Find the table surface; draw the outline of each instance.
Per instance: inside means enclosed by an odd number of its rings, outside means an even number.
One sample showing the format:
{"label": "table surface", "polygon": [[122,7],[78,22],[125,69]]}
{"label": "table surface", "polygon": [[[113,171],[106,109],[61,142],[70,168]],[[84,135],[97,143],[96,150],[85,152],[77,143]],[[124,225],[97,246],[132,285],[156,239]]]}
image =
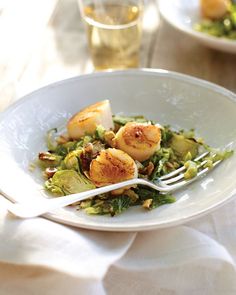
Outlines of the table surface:
{"label": "table surface", "polygon": [[[88,52],[85,33],[78,9],[77,0],[52,0],[48,1],[16,0],[10,0],[0,3],[0,32],[1,36],[0,57],[0,110],[5,109],[10,103],[35,89],[52,82],[81,74],[92,72],[93,70]],[[216,51],[205,47],[196,41],[171,27],[158,15],[157,0],[146,0],[146,6],[144,18],[144,31],[141,52],[141,67],[158,68],[175,71],[194,76],[219,84],[231,90],[236,92],[236,78],[235,74],[236,60],[236,55]]]}

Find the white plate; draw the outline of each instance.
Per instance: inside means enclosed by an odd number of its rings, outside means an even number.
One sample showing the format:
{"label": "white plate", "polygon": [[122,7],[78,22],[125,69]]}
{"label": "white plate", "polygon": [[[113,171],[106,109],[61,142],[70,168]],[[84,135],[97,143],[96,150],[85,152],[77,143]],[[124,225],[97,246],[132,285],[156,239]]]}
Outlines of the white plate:
{"label": "white plate", "polygon": [[[202,136],[211,146],[222,147],[228,145],[235,149],[236,141],[236,110],[235,95],[229,91],[213,84],[200,80],[179,74],[160,70],[131,70],[127,71],[97,73],[74,78],[53,84],[29,94],[0,115],[0,189],[14,201],[27,202],[47,196],[42,188],[43,180],[40,171],[30,172],[28,166],[37,156],[38,152],[45,150],[45,133],[51,128],[63,125],[71,115],[87,105],[103,99],[110,99],[112,107],[114,113],[120,112],[142,114],[163,124],[169,124],[175,128],[196,128],[197,134]],[[230,199],[236,191],[236,157],[232,156],[204,178],[175,194],[178,202],[163,206],[151,211],[146,211],[140,207],[135,207],[116,217],[104,216],[88,216],[84,212],[69,208],[61,209],[46,215],[46,217],[63,223],[85,228],[113,231],[134,231],[173,226],[200,216],[221,205]]]}
{"label": "white plate", "polygon": [[195,31],[193,28],[193,25],[201,20],[200,9],[200,0],[159,0],[159,6],[160,12],[164,19],[174,27],[179,30],[193,37],[198,40],[202,43],[209,47],[219,50],[236,54],[236,41],[232,40],[229,40],[225,38],[219,38]]}

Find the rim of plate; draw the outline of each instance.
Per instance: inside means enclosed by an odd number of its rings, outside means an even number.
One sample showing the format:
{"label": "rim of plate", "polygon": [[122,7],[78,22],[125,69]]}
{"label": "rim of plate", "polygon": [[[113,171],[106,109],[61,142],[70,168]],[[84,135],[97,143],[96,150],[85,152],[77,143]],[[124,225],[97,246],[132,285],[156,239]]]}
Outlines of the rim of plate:
{"label": "rim of plate", "polygon": [[166,77],[168,76],[175,79],[180,80],[207,88],[227,96],[227,98],[232,100],[236,103],[236,93],[235,93],[228,89],[215,83],[190,75],[184,74],[179,72],[162,69],[154,68],[147,68],[137,68],[122,70],[106,70],[98,72],[87,73],[53,82],[39,88],[19,98],[9,106],[5,110],[0,113],[0,122],[4,117],[5,115],[13,109],[31,99],[32,95],[41,93],[46,91],[50,88],[54,88],[62,84],[68,83],[72,83],[77,80],[89,79],[92,77],[98,77],[110,75],[116,76],[125,75],[134,75],[153,74],[157,74],[157,76],[161,76]]}
{"label": "rim of plate", "polygon": [[196,31],[193,29],[191,29],[187,26],[178,24],[171,19],[166,15],[165,10],[163,7],[165,7],[167,2],[166,0],[159,0],[159,9],[160,13],[165,20],[171,25],[178,30],[198,39],[202,39],[204,41],[209,41],[209,40],[215,43],[222,44],[224,44],[228,46],[235,47],[236,50],[236,41],[224,38],[215,37],[207,34]]}
{"label": "rim of plate", "polygon": [[[38,94],[46,91],[51,88],[57,87],[59,85],[67,83],[72,83],[79,80],[87,79],[106,76],[135,75],[155,75],[161,77],[168,77],[182,81],[212,90],[213,92],[217,92],[225,96],[225,98],[236,103],[236,94],[225,88],[214,83],[188,75],[176,72],[161,69],[157,69],[139,68],[141,69],[117,70],[111,70],[86,74],[66,79],[47,85],[32,92],[21,98],[10,106],[0,114],[0,123],[9,112],[16,107],[30,100],[34,94]],[[138,221],[134,224],[125,224],[123,225],[119,224],[91,222],[92,220],[88,223],[84,222],[84,223],[68,220],[61,216],[61,214],[51,213],[44,214],[43,217],[64,224],[76,227],[102,231],[117,231],[121,232],[134,231],[143,231],[170,227],[179,225],[195,219],[211,212],[231,200],[236,193],[236,187],[221,200],[210,206],[199,211],[194,214],[176,219],[157,223],[154,220],[143,223]],[[12,200],[11,195],[8,199]],[[7,196],[4,191],[3,195]]]}

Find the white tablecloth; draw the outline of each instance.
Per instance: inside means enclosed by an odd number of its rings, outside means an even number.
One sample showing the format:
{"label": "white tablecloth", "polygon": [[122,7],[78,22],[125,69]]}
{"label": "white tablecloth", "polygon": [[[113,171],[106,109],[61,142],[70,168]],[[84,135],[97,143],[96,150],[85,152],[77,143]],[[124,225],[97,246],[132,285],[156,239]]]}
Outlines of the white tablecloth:
{"label": "white tablecloth", "polygon": [[232,201],[211,214],[184,225],[166,229],[136,233],[115,233],[91,231],[74,228],[52,222],[43,218],[20,220],[8,214],[4,207],[4,203],[0,201],[0,294],[22,295],[33,294],[56,295],[65,294],[159,294],[236,294],[236,201]]}

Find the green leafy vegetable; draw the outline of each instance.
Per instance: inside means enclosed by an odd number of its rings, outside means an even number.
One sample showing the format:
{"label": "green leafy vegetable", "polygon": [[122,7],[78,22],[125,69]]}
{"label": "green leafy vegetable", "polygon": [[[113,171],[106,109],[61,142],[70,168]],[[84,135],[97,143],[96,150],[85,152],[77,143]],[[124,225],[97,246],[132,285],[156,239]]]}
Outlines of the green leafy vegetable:
{"label": "green leafy vegetable", "polygon": [[126,210],[132,205],[132,199],[125,195],[121,195],[116,197],[112,196],[108,193],[105,197],[103,196],[98,196],[92,199],[84,201],[80,203],[79,208],[80,208],[84,209],[87,214],[97,215],[111,214],[109,215],[114,216],[121,213]]}
{"label": "green leafy vegetable", "polygon": [[123,125],[122,126],[129,122],[131,122],[144,123],[149,122],[145,117],[140,115],[141,116],[122,116],[117,115],[113,116],[113,122],[119,125]]}
{"label": "green leafy vegetable", "polygon": [[44,168],[49,167],[55,167],[59,166],[62,160],[62,157],[59,155],[53,153],[47,152],[41,152],[38,157],[39,163],[40,166]]}
{"label": "green leafy vegetable", "polygon": [[73,169],[77,171],[80,171],[80,165],[79,160],[81,153],[82,155],[83,150],[82,149],[78,149],[73,151],[72,151],[67,154],[64,160],[64,162],[66,169]]}
{"label": "green leafy vegetable", "polygon": [[95,131],[95,139],[99,140],[104,141],[104,136],[106,131],[104,127],[102,125],[98,125]]}
{"label": "green leafy vegetable", "polygon": [[129,208],[131,203],[131,199],[129,197],[121,195],[121,196],[115,198],[111,200],[110,205],[110,214],[113,216],[121,213]]}
{"label": "green leafy vegetable", "polygon": [[80,173],[73,170],[60,170],[62,171],[57,171],[53,176],[53,177],[46,181],[45,185],[46,189],[50,191],[55,194],[64,195],[65,195],[82,192],[85,191],[90,190],[95,188],[94,184],[87,178]]}
{"label": "green leafy vegetable", "polygon": [[196,176],[198,172],[197,163],[192,161],[187,161],[184,165],[186,168],[187,169],[185,173],[184,174],[184,178],[186,179],[190,179]]}
{"label": "green leafy vegetable", "polygon": [[64,157],[71,151],[72,151],[77,148],[78,143],[74,141],[70,141],[64,144],[58,144],[54,152],[54,154],[56,154],[60,156]]}
{"label": "green leafy vegetable", "polygon": [[158,192],[150,188],[140,187],[134,190],[139,195],[140,199],[140,202],[143,203],[147,200],[151,200],[150,205],[149,207],[144,207],[148,209],[153,209],[158,207],[162,205],[172,203],[176,201],[174,197],[170,194],[161,194]]}
{"label": "green leafy vegetable", "polygon": [[171,139],[170,146],[178,157],[179,157],[183,160],[186,156],[186,155],[190,153],[192,159],[196,157],[198,154],[199,144],[193,139],[188,138],[186,137],[182,134],[173,134],[172,138]]}
{"label": "green leafy vegetable", "polygon": [[48,150],[52,151],[56,151],[55,150],[57,146],[57,144],[55,140],[55,135],[57,132],[57,128],[54,128],[50,130],[47,133],[47,137],[46,139]]}

